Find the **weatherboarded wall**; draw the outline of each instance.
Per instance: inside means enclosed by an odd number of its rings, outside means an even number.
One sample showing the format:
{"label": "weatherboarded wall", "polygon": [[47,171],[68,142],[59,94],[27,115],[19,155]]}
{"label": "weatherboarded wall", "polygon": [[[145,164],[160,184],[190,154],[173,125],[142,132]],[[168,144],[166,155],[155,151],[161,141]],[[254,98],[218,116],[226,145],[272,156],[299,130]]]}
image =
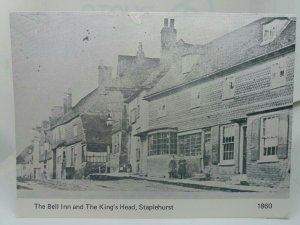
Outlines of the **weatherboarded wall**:
{"label": "weatherboarded wall", "polygon": [[[232,120],[249,119],[247,125],[250,126],[252,117],[247,116],[250,114],[259,111],[270,110],[268,111],[277,110],[281,107],[291,106],[293,101],[294,55],[293,50],[288,52],[270,56],[261,60],[257,60],[246,66],[239,66],[236,71],[225,73],[221,73],[212,79],[206,79],[185,87],[173,90],[168,93],[152,99],[149,104],[149,119],[150,129],[156,129],[164,127],[174,127],[178,128],[178,132],[193,130],[204,128],[211,128],[212,145],[207,155],[211,155],[211,163],[206,166],[206,171],[210,172],[212,177],[221,177],[230,179],[231,176],[239,173],[239,139],[240,131],[239,122],[235,122],[235,135],[234,164],[225,166],[220,164],[220,129],[222,125],[233,123]],[[248,154],[247,156],[249,179],[254,182],[256,178],[262,180],[275,182],[282,179],[286,170],[288,163],[289,154],[277,164],[257,163],[253,164],[250,160],[250,141],[248,141],[247,150]],[[272,86],[272,65],[280,60],[286,63],[285,72],[285,77],[286,84],[279,87]],[[148,159],[148,170],[153,174],[157,174],[152,167],[157,167],[156,170],[161,171],[160,176],[165,173],[166,168],[163,155],[159,157]],[[224,99],[224,94],[223,89],[226,78],[234,78],[234,90],[233,97]],[[166,109],[165,117],[158,114],[160,103],[164,101]],[[196,91],[199,94],[200,102],[196,107],[192,101]],[[291,119],[289,119],[288,128],[289,128],[288,137],[290,141],[291,135]],[[193,168],[198,168],[194,165],[187,165]],[[263,115],[257,114],[258,117]],[[267,177],[269,173],[271,177]]]}

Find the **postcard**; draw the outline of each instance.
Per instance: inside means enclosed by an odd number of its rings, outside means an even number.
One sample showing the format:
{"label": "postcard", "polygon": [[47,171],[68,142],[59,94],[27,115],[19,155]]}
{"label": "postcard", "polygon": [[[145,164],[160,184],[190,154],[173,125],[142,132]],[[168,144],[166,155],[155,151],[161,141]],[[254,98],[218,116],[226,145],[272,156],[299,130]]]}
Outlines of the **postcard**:
{"label": "postcard", "polygon": [[155,13],[109,12],[85,13],[59,12],[11,13],[11,28],[16,127],[16,141],[17,217],[177,218],[216,217],[249,217],[288,218],[292,145],[293,91],[294,83],[296,18],[292,15],[203,13],[178,13],[165,12]]}

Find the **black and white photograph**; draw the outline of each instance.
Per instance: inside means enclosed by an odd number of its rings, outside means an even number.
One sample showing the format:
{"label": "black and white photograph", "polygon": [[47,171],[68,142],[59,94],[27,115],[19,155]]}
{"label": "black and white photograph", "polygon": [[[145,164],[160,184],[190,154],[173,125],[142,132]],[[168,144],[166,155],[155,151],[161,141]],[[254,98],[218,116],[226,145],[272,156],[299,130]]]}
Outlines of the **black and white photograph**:
{"label": "black and white photograph", "polygon": [[17,198],[22,199],[231,199],[288,199],[290,191],[294,77],[296,30],[296,18],[292,15],[208,13],[115,13],[110,12],[94,13],[12,13],[10,19],[14,86],[16,141],[16,180]]}

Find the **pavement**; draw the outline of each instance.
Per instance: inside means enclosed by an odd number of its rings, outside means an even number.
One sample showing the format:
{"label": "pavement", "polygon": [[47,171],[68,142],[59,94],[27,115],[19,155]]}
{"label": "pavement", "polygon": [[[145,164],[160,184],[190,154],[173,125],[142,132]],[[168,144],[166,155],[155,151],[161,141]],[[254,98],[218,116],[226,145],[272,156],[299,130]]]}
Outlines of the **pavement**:
{"label": "pavement", "polygon": [[175,179],[177,178],[171,179],[167,178],[149,177],[134,174],[120,173],[109,173],[105,174],[91,174],[89,179],[96,180],[110,180],[127,179],[144,180],[161,183],[166,184],[175,185],[179,186],[192,188],[206,190],[210,190],[230,192],[276,192],[279,190],[276,188],[272,188],[260,186],[250,186],[245,185],[235,184],[231,182],[215,181],[211,181],[203,180],[201,181],[189,179]]}

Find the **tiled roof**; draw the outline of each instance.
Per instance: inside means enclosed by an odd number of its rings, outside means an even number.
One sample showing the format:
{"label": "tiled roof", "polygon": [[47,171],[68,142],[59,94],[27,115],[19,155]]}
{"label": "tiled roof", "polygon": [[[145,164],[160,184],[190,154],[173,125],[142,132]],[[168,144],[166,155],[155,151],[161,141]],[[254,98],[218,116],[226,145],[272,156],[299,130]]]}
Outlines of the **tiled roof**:
{"label": "tiled roof", "polygon": [[180,52],[181,55],[183,55],[187,53],[199,53],[202,49],[203,45],[197,44],[191,44],[186,42],[182,39],[181,39],[176,42],[176,47]]}
{"label": "tiled roof", "polygon": [[25,163],[29,163],[32,159],[33,149],[33,145],[30,145],[28,146],[18,155],[16,160],[17,162],[17,164]]}
{"label": "tiled roof", "polygon": [[[295,33],[296,23],[295,18],[277,17],[266,17],[253,22],[247,25],[227,34],[204,45],[197,47],[199,56],[197,61],[193,67],[190,73],[182,74],[180,69],[178,66],[179,62],[173,64],[170,71],[158,83],[148,94],[146,98],[176,87],[202,78],[232,67],[246,62],[250,60],[267,54],[289,46],[295,44]],[[270,22],[275,19],[289,19],[290,21],[288,25],[273,42],[265,45],[261,45],[262,41],[263,24]]]}
{"label": "tiled roof", "polygon": [[106,124],[106,120],[101,118],[100,115],[92,114],[81,114],[81,118],[84,132],[85,140],[86,144],[102,144],[107,145],[111,144],[111,127],[107,126]]}
{"label": "tiled roof", "polygon": [[[67,113],[61,117],[57,118],[55,121],[51,121],[51,128],[55,128],[54,127],[67,122],[78,116],[82,113],[86,111],[90,107],[94,107],[93,110],[98,112],[105,111],[107,105],[104,97],[102,95],[100,98],[100,94],[98,88],[96,88],[88,94],[81,99],[76,105],[72,107],[72,110],[71,110]],[[98,105],[96,107],[95,109],[94,105]],[[99,104],[95,104],[96,103],[97,103]]]}
{"label": "tiled roof", "polygon": [[153,71],[153,69],[154,69],[159,66],[160,60],[161,59],[156,58],[152,58],[144,57],[140,59],[138,57],[134,56],[129,56],[119,55],[118,58],[118,68],[117,75],[120,80],[120,86],[124,87],[133,88],[140,86],[149,76]]}
{"label": "tiled roof", "polygon": [[166,67],[162,65],[158,65],[160,66],[154,67],[152,72],[143,83],[142,83],[137,91],[133,92],[133,94],[128,97],[125,101],[127,103],[131,101],[136,97],[144,90],[148,90],[154,87],[159,81],[163,76],[165,76],[169,68]]}

